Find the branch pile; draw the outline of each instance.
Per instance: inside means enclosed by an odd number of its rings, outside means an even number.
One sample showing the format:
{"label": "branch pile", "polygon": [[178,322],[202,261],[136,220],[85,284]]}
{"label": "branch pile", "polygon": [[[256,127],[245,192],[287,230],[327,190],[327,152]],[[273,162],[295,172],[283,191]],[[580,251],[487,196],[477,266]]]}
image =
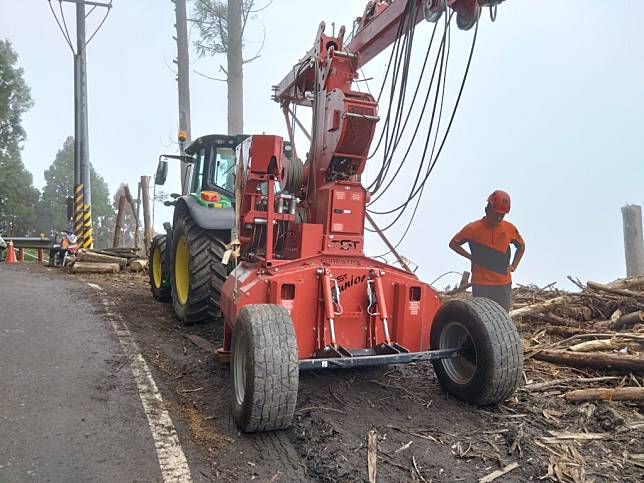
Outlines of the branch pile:
{"label": "branch pile", "polygon": [[526,358],[532,358],[560,365],[609,373],[625,373],[644,374],[644,278],[620,279],[607,285],[590,281],[585,285],[575,281],[582,291],[574,293],[562,293],[558,291],[524,287],[518,289],[515,293],[515,308],[509,313],[524,335],[531,335],[526,342]]}

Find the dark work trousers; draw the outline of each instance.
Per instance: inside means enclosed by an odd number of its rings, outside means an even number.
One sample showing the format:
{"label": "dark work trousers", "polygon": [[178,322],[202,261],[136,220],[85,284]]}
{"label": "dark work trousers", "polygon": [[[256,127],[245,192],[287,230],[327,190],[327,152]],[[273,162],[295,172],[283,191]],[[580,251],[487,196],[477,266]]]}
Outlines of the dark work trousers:
{"label": "dark work trousers", "polygon": [[490,299],[496,302],[507,311],[510,311],[512,304],[512,294],[511,290],[512,286],[511,284],[505,285],[499,285],[493,286],[473,284],[472,289],[472,293],[474,297],[482,297]]}

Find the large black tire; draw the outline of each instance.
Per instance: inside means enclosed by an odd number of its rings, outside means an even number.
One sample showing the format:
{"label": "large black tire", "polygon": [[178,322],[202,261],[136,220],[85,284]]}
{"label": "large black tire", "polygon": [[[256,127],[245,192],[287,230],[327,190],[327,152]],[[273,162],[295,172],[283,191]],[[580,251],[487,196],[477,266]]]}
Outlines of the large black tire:
{"label": "large black tire", "polygon": [[522,379],[523,363],[522,343],[516,327],[504,309],[494,301],[483,298],[451,300],[441,307],[435,317],[431,331],[431,346],[432,350],[463,347],[462,356],[434,361],[434,368],[439,382],[447,392],[460,399],[469,403],[481,406],[494,404],[504,401],[514,393]]}
{"label": "large black tire", "polygon": [[169,302],[171,299],[171,286],[164,286],[165,277],[168,273],[166,265],[166,257],[167,235],[159,235],[153,238],[150,249],[149,280],[152,294],[155,299],[162,302]]}
{"label": "large black tire", "polygon": [[[186,324],[190,324],[213,321],[220,313],[220,294],[227,275],[227,268],[220,262],[226,250],[228,231],[205,230],[198,226],[189,215],[184,214],[178,218],[173,231],[173,262],[171,279],[173,308],[179,320]],[[185,243],[182,250],[187,250],[188,260],[182,261],[178,253],[178,247]],[[178,288],[178,279],[185,270],[183,262],[187,263],[187,273],[185,279],[180,279]]]}
{"label": "large black tire", "polygon": [[232,392],[232,416],[239,428],[245,432],[269,431],[286,428],[291,424],[297,400],[299,377],[299,364],[297,343],[292,321],[286,309],[280,305],[259,304],[243,306],[233,329],[231,361]]}

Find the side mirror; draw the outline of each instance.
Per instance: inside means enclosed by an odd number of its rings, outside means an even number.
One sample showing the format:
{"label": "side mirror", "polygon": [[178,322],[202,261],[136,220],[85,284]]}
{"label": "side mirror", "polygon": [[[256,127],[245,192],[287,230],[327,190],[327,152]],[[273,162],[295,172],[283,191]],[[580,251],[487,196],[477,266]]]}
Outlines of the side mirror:
{"label": "side mirror", "polygon": [[176,193],[172,193],[171,195],[170,193],[170,197],[175,200],[181,197],[182,196]]}
{"label": "side mirror", "polygon": [[155,176],[155,184],[161,186],[165,184],[167,178],[168,170],[168,165],[167,160],[163,159],[159,159],[159,162]]}
{"label": "side mirror", "polygon": [[165,201],[163,202],[164,206],[169,207],[174,205],[174,202],[170,201]]}

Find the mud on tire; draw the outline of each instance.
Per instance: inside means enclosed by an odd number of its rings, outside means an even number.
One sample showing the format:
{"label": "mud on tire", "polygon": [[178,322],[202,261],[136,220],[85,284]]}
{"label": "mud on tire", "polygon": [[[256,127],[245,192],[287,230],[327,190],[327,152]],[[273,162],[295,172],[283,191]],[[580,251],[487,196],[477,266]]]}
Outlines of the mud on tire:
{"label": "mud on tire", "polygon": [[453,300],[441,306],[435,318],[431,330],[431,348],[435,350],[463,347],[462,356],[455,358],[438,360],[433,362],[438,380],[446,391],[456,397],[469,403],[482,406],[501,402],[512,395],[522,379],[523,361],[522,343],[516,327],[504,309],[495,302],[482,298]]}
{"label": "mud on tire", "polygon": [[[176,315],[185,325],[214,320],[220,313],[220,294],[227,275],[227,269],[221,262],[229,235],[228,231],[205,230],[198,226],[189,215],[184,214],[177,219],[173,233],[172,292],[173,307]],[[182,239],[186,242],[189,256],[188,267],[187,298],[183,301],[177,292],[177,247]]]}
{"label": "mud on tire", "polygon": [[[150,250],[149,279],[152,294],[155,299],[162,302],[169,302],[171,299],[171,286],[164,286],[164,282],[165,278],[168,273],[166,263],[167,235],[159,235],[153,238]],[[156,270],[160,267],[160,271]],[[156,257],[159,257],[158,262]]]}
{"label": "mud on tire", "polygon": [[280,305],[262,304],[244,306],[241,310],[233,330],[231,362],[232,387],[231,392],[231,406],[233,418],[239,428],[246,432],[268,431],[286,428],[290,425],[296,405],[299,380],[299,364],[297,343],[292,321],[286,309]]}

